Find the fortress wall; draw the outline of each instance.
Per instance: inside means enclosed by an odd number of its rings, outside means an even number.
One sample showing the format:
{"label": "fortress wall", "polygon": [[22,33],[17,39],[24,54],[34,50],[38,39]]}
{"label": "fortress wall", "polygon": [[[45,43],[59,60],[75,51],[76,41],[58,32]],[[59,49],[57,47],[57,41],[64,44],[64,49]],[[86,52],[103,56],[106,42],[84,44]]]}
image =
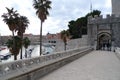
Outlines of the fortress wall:
{"label": "fortress wall", "polygon": [[112,0],[112,14],[120,15],[118,14],[120,14],[120,10],[119,5],[120,7],[120,1],[118,0]]}
{"label": "fortress wall", "polygon": [[113,35],[114,46],[116,47],[120,47],[120,23],[116,24],[111,25],[114,26],[112,28],[113,34],[112,37]]}
{"label": "fortress wall", "polygon": [[[72,39],[67,42],[67,47],[66,45],[67,50],[73,49],[81,47],[88,46],[88,35],[83,35],[82,38],[76,39]],[[62,42],[58,43],[56,45],[55,51],[58,51],[56,52],[60,51],[64,51],[64,43]]]}
{"label": "fortress wall", "polygon": [[101,15],[98,17],[97,15],[93,17],[91,16],[88,17],[88,24],[103,24],[109,23],[113,23],[117,22],[115,23],[120,22],[120,15],[111,14],[113,15],[108,14],[107,15],[103,17],[103,15]]}
{"label": "fortress wall", "polygon": [[[113,46],[118,47],[120,47],[120,34],[119,36],[120,32],[120,15],[116,15],[112,14],[113,15],[106,15],[106,17],[103,17],[103,15],[98,16],[100,17],[96,16],[92,17],[90,16],[88,19],[88,36],[90,39],[89,38],[91,45],[92,43],[95,44],[91,41],[93,41],[97,38],[93,35],[96,34],[92,31],[96,29],[93,28],[96,28],[98,25],[98,31],[99,29],[98,34],[103,32],[107,32],[111,34],[112,36],[112,40],[113,44],[112,42]],[[103,31],[100,31],[101,30]]]}

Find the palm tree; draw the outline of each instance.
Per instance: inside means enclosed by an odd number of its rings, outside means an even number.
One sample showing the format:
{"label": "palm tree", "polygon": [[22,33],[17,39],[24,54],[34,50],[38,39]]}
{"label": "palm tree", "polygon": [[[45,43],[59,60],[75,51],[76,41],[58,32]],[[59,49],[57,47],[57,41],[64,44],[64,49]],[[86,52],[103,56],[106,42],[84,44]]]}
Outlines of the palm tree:
{"label": "palm tree", "polygon": [[52,9],[51,8],[50,4],[51,6],[51,1],[47,0],[32,0],[34,1],[33,5],[36,10],[36,13],[38,17],[41,21],[40,32],[40,56],[42,53],[42,24],[45,20],[45,18],[46,20],[48,15],[49,15],[48,9]]}
{"label": "palm tree", "polygon": [[[15,38],[14,40],[15,36],[14,38],[15,29],[17,28],[16,18],[17,19],[19,15],[16,10],[15,12],[14,9],[14,8],[9,9],[9,8],[6,7],[6,8],[8,12],[9,13],[5,13],[0,17],[3,17],[3,21],[7,24],[9,28],[12,33],[12,38],[14,39],[7,41],[9,42],[13,41],[12,44],[13,42],[12,47],[12,52],[14,52],[14,53],[12,53],[15,55],[17,54],[14,54],[15,53],[16,53],[18,53],[13,51],[17,48],[16,47]],[[16,57],[15,60],[17,59]],[[19,51],[18,49],[17,51]]]}
{"label": "palm tree", "polygon": [[[10,9],[6,7],[6,8],[8,12],[9,13],[4,13],[1,17],[5,18],[3,20],[8,26],[10,30],[11,32],[12,30],[12,35],[14,36],[14,33],[17,26],[16,25],[16,18],[17,18],[19,14],[18,15],[17,11],[14,11],[14,8]],[[14,38],[15,37],[13,37],[13,38]]]}
{"label": "palm tree", "polygon": [[62,32],[61,30],[61,39],[63,40],[64,44],[64,50],[66,51],[67,39],[69,39],[70,34],[69,33],[67,29],[67,31],[63,30]]}
{"label": "palm tree", "polygon": [[30,44],[31,42],[28,37],[25,37],[23,40],[23,45],[25,48],[25,57],[27,57],[27,50],[26,50]]}
{"label": "palm tree", "polygon": [[[7,40],[9,41],[6,42],[6,44],[12,54],[13,56],[14,54],[14,60],[17,60],[17,56],[19,53],[20,49],[22,45],[21,44],[21,38],[17,36],[13,36],[15,37]],[[13,40],[14,38],[14,42],[13,44]],[[15,46],[15,47],[14,48],[14,46]]]}
{"label": "palm tree", "polygon": [[[16,19],[16,20],[18,24],[17,25],[17,29],[16,27],[17,35],[21,38],[21,42],[23,45],[23,32],[24,34],[27,27],[28,27],[29,21],[27,18],[28,17],[22,16],[21,16]],[[22,46],[21,48],[21,52],[20,59],[22,59]]]}
{"label": "palm tree", "polygon": [[[13,38],[12,36],[13,40],[12,39],[13,43],[13,47],[11,48],[15,48],[13,50],[17,47],[15,44],[16,44],[14,39],[15,37],[14,38],[14,33],[17,32],[17,34],[19,37],[20,39],[21,37],[21,43],[20,41],[21,45],[23,44],[22,39],[23,41],[23,32],[24,34],[27,26],[28,28],[29,20],[28,21],[27,17],[23,16],[21,16],[16,12],[18,11],[14,11],[13,7],[12,9],[6,8],[8,12],[9,13],[5,13],[1,16],[4,18],[3,20],[8,26],[10,30],[11,31],[12,31]],[[21,48],[21,54],[20,58],[22,59],[22,45]],[[13,52],[15,51],[11,51]]]}
{"label": "palm tree", "polygon": [[21,37],[23,37],[23,32],[24,34],[27,27],[28,27],[29,21],[26,16],[21,16],[16,19],[18,20],[16,20],[18,24],[17,25],[16,31],[18,31],[17,35]]}

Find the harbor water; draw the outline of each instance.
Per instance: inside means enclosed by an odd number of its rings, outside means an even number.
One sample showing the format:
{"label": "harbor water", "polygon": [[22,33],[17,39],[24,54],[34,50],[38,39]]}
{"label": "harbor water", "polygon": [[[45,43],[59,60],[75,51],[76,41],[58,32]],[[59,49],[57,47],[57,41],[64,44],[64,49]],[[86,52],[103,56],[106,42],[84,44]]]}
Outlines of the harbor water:
{"label": "harbor water", "polygon": [[[22,51],[22,57],[23,59],[36,57],[39,56],[40,56],[40,49],[40,45],[31,45],[26,49],[26,52],[25,49],[23,46]],[[0,60],[2,62],[2,63],[14,61],[14,56],[12,55],[11,54],[9,50],[6,46],[1,46],[6,49],[2,50],[0,50]],[[41,56],[46,56],[44,55],[52,54],[54,52],[54,48],[52,47],[48,47],[42,46],[42,55]],[[17,60],[21,59],[20,58],[20,53],[21,53],[20,51],[18,57],[17,55]],[[1,60],[3,57],[4,57],[7,56],[7,59],[5,59]],[[25,55],[25,52],[27,53]]]}

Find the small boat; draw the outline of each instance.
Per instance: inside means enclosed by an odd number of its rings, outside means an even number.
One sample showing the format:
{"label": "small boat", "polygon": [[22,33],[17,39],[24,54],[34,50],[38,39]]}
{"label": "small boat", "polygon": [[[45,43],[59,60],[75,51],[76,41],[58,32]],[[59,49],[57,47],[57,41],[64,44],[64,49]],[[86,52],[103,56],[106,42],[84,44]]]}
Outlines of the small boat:
{"label": "small boat", "polygon": [[5,48],[0,48],[0,51],[7,49]]}
{"label": "small boat", "polygon": [[2,60],[6,60],[10,58],[12,56],[10,55],[12,54],[8,53],[5,55],[0,55],[0,59]]}

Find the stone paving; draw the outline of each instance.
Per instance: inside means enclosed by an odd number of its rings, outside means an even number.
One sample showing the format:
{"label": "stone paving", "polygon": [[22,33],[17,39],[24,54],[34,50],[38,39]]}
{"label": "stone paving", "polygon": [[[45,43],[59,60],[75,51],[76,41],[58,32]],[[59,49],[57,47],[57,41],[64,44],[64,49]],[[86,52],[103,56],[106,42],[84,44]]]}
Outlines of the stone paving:
{"label": "stone paving", "polygon": [[51,73],[50,73],[42,78],[38,80],[120,80],[120,58],[119,60],[115,53],[111,52],[103,51],[92,51],[91,53],[84,56],[70,63]]}

